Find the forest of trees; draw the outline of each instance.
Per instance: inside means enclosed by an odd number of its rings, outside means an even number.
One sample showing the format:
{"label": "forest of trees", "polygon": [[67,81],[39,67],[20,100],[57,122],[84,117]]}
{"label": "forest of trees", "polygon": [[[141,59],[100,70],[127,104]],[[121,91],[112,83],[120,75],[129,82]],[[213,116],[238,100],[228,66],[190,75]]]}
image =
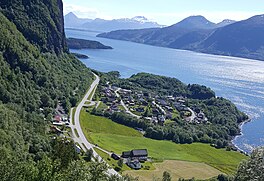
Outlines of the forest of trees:
{"label": "forest of trees", "polygon": [[[49,124],[53,115],[54,109],[60,101],[67,111],[72,106],[74,106],[92,82],[93,76],[89,69],[72,55],[67,53],[66,44],[63,43],[65,39],[64,30],[59,28],[59,23],[64,23],[59,19],[53,18],[53,13],[60,14],[59,8],[56,1],[38,1],[35,3],[32,1],[18,1],[1,1],[0,4],[0,134],[0,180],[67,180],[74,171],[73,167],[77,169],[75,177],[78,179],[78,173],[82,168],[84,173],[88,169],[94,169],[93,163],[89,166],[82,167],[87,163],[83,163],[75,155],[71,160],[68,156],[63,159],[56,156],[53,152],[57,152],[63,155],[63,151],[60,146],[55,148],[47,132]],[[39,8],[44,10],[41,19],[34,18],[36,12],[32,11],[32,8]],[[75,152],[73,144],[69,144],[67,150],[71,152],[64,152],[66,156],[74,155]],[[65,163],[66,158],[69,162],[67,165],[59,166]],[[30,27],[27,25],[29,18],[31,23]],[[54,39],[49,38],[52,31]],[[101,174],[105,173],[100,171],[98,172]],[[51,22],[52,27],[48,26]],[[7,19],[4,14],[8,15]],[[49,4],[53,2],[53,6]]]}

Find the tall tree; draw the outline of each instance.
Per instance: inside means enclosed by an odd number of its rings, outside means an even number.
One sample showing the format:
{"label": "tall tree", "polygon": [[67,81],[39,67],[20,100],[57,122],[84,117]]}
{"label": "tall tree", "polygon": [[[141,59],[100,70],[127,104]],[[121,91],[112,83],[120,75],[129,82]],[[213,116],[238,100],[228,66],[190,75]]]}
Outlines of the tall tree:
{"label": "tall tree", "polygon": [[170,173],[166,171],[163,172],[163,177],[162,181],[171,181],[172,178],[171,177]]}
{"label": "tall tree", "polygon": [[264,148],[258,148],[251,154],[250,159],[241,163],[238,169],[238,171],[235,177],[235,181],[263,181],[264,179]]}

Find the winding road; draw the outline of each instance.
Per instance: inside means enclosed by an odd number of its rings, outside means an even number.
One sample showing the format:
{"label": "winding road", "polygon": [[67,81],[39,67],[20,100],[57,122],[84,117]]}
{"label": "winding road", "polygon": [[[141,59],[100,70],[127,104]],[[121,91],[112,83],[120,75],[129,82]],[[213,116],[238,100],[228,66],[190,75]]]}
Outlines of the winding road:
{"label": "winding road", "polygon": [[138,119],[142,118],[140,117],[142,116],[139,116],[131,112],[125,104],[121,98],[121,97],[118,93],[119,90],[120,92],[121,88],[118,88],[115,92],[115,93],[118,99],[120,96],[121,101],[120,102],[121,104],[124,108],[126,112],[127,113],[134,117],[136,117]]}
{"label": "winding road", "polygon": [[[87,101],[88,101],[92,102],[89,104],[94,105],[96,104],[92,101],[93,95],[94,97],[94,92],[96,92],[92,90],[96,89],[100,81],[100,77],[95,74],[94,73],[95,78],[96,78],[92,84],[91,84],[90,88],[76,108],[75,114],[73,115],[73,109],[71,109],[70,118],[71,122],[70,126],[72,131],[73,136],[73,140],[79,144],[82,149],[86,152],[87,150],[92,149],[93,151],[93,157],[98,158],[99,163],[100,162],[104,162],[104,160],[97,154],[93,148],[95,147],[95,146],[88,142],[82,130],[80,123],[80,114],[83,106],[85,106]],[[108,169],[108,174],[113,175],[119,175],[120,177],[120,174],[113,169]],[[90,95],[90,99],[88,99],[90,94],[93,94],[91,97]],[[74,115],[74,123],[73,121],[73,117]],[[77,131],[77,135],[76,133]]]}

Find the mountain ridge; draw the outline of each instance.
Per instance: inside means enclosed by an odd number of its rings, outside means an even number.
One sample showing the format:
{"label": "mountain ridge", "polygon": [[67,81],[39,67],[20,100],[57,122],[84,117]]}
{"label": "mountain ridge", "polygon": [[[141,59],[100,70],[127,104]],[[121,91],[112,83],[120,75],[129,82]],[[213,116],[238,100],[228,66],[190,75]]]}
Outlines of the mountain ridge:
{"label": "mountain ridge", "polygon": [[177,23],[171,26],[181,28],[198,29],[211,29],[215,28],[216,24],[208,20],[204,17],[200,15],[196,15],[198,16],[192,16],[188,17]]}
{"label": "mountain ridge", "polygon": [[143,43],[151,45],[174,48],[171,44],[174,44],[177,40],[185,35],[199,31],[202,35],[201,37],[203,37],[214,30],[212,27],[216,25],[208,20],[201,16],[191,16],[173,25],[167,27],[156,29],[131,30],[125,30],[111,31],[113,32],[99,34],[98,37],[101,37],[117,39],[131,41],[139,43]]}
{"label": "mountain ridge", "polygon": [[264,39],[258,37],[263,37],[264,27],[264,15],[257,15],[246,20],[235,22],[231,20],[225,20],[217,24],[212,23],[201,16],[191,16],[171,26],[150,31],[146,29],[142,30],[122,30],[99,34],[98,37],[101,37],[114,39],[130,41],[152,45],[165,47],[195,51],[200,52],[220,55],[235,56],[244,58],[248,58],[260,60],[264,60]]}
{"label": "mountain ridge", "polygon": [[[163,26],[149,20],[146,17],[142,16],[136,16],[132,18],[124,18],[118,19],[108,20],[97,18],[93,20],[91,19],[85,19],[79,18],[73,13],[71,12],[66,15],[65,16],[65,27],[68,28],[76,28],[94,30],[104,32],[122,29],[136,29],[151,28],[158,27],[156,28],[163,27]],[[74,21],[69,19],[72,19],[69,17],[75,17]]]}

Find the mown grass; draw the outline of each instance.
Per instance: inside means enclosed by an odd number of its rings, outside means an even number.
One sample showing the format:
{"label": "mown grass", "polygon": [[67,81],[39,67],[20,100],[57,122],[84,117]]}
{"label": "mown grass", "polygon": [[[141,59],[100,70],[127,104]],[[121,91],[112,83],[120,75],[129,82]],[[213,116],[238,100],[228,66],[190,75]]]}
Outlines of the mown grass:
{"label": "mown grass", "polygon": [[144,148],[148,149],[149,154],[155,161],[174,160],[178,160],[194,162],[198,162],[205,163],[227,174],[231,174],[235,172],[240,161],[247,158],[246,156],[237,152],[227,151],[223,149],[218,149],[214,148],[207,144],[198,143],[190,144],[176,144],[170,141],[162,141],[149,139],[144,137],[137,131],[133,129],[116,123],[106,118],[92,115],[88,113],[83,110],[81,113],[81,125],[87,138],[95,144],[106,150],[121,154],[121,152],[130,150],[135,149],[140,149]]}
{"label": "mown grass", "polygon": [[112,121],[109,119],[103,117],[92,115],[89,113],[82,110],[80,116],[81,127],[82,127],[85,133],[100,133],[111,134],[124,135],[134,137],[142,137],[142,134],[136,130],[130,128],[116,123]]}
{"label": "mown grass", "polygon": [[[202,180],[211,178],[217,175],[221,174],[222,173],[218,170],[204,163],[192,162],[185,161],[171,160],[167,160],[161,163],[153,163],[156,168],[156,169],[151,171],[143,170],[136,171],[132,170],[128,170],[122,173],[130,175],[134,177],[138,177],[140,181],[141,180],[148,181],[153,181],[153,178],[162,178],[162,176],[164,172],[165,171],[169,172],[172,178],[172,180],[177,180],[180,178],[190,179],[194,177],[196,178],[194,179],[202,179]],[[155,179],[158,180],[162,180],[160,179]]]}
{"label": "mown grass", "polygon": [[144,148],[148,149],[149,154],[153,159],[158,161],[169,160],[178,160],[196,162],[200,162],[208,164],[227,174],[232,174],[236,170],[238,165],[240,161],[247,157],[237,152],[226,151],[223,149],[216,149],[207,144],[198,143],[188,144],[176,144],[170,141],[162,141],[154,140],[142,137],[132,137],[120,135],[107,134],[99,133],[91,134],[91,139],[97,144],[104,149],[113,151],[120,154],[123,151],[134,149]]}

